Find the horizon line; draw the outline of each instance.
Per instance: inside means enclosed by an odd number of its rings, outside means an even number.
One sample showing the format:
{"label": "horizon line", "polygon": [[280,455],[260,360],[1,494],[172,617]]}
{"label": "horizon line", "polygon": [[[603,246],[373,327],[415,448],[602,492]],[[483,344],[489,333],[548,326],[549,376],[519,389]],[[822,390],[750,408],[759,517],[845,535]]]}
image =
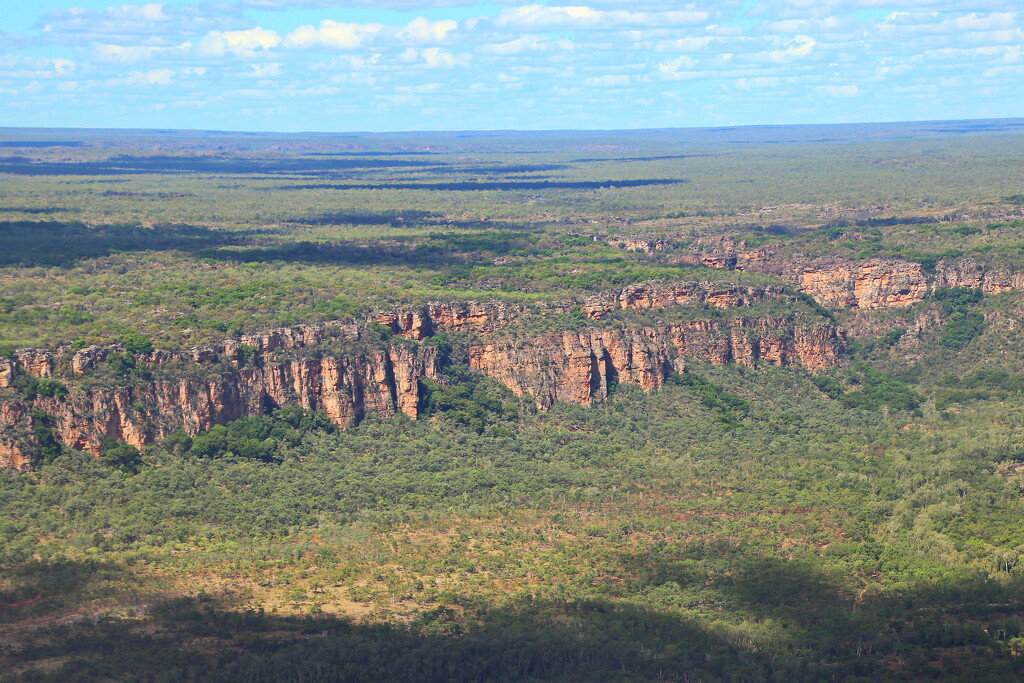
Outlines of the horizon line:
{"label": "horizon line", "polygon": [[913,119],[858,122],[802,123],[770,123],[704,126],[689,126],[642,128],[520,128],[476,128],[421,130],[337,130],[333,131],[313,130],[294,131],[268,130],[181,128],[156,127],[152,128],[117,128],[62,126],[0,126],[0,131],[60,131],[150,133],[191,133],[251,135],[283,135],[294,136],[309,135],[322,136],[345,135],[425,135],[505,133],[527,134],[552,133],[634,133],[676,131],[726,130],[766,128],[793,128],[927,124],[974,123],[1002,123],[1021,122],[1024,127],[1024,116],[1009,117],[952,119]]}

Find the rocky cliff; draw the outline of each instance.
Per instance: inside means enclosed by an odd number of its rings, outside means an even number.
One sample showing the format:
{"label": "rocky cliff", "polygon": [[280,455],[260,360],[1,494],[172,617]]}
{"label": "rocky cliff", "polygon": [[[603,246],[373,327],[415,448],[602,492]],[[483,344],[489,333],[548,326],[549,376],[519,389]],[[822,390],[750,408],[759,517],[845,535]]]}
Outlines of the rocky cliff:
{"label": "rocky cliff", "polygon": [[919,302],[937,289],[947,287],[962,287],[977,288],[988,294],[1024,289],[1024,272],[1014,272],[1004,268],[992,267],[980,260],[969,258],[939,261],[933,272],[926,271],[920,263],[896,259],[871,259],[852,261],[830,258],[813,258],[777,253],[772,250],[726,250],[672,257],[675,262],[699,263],[711,267],[773,274],[794,282],[801,291],[811,296],[823,306],[834,309],[853,308],[868,310],[893,307],[906,307]]}
{"label": "rocky cliff", "polygon": [[[415,419],[419,408],[419,378],[439,379],[442,359],[429,338],[439,332],[473,333],[468,352],[469,365],[545,408],[557,400],[586,404],[604,399],[613,383],[624,382],[655,390],[687,357],[717,363],[800,365],[814,369],[835,365],[845,343],[841,332],[823,320],[809,326],[791,317],[708,316],[705,320],[637,327],[612,326],[560,332],[518,341],[495,332],[529,316],[544,316],[578,309],[586,318],[599,321],[617,310],[648,310],[684,306],[707,309],[741,309],[765,301],[794,301],[797,297],[781,287],[747,287],[689,282],[637,285],[584,300],[541,305],[499,302],[432,303],[413,309],[400,309],[373,316],[370,321],[390,327],[395,340],[379,342],[379,327],[369,335],[365,324],[340,322],[280,329],[224,341],[220,344],[181,351],[158,351],[133,358],[140,372],[113,375],[107,361],[112,353],[124,354],[120,347],[91,347],[79,350],[22,350],[12,359],[0,359],[0,385],[8,396],[0,399],[0,467],[29,467],[48,430],[64,445],[96,453],[104,437],[142,446],[181,428],[192,434],[243,416],[263,414],[277,406],[296,405],[323,411],[339,426],[353,425],[368,415],[390,416],[401,412]],[[71,389],[66,395],[40,396],[30,402],[16,397],[13,387],[19,374],[57,378]]]}
{"label": "rocky cliff", "polygon": [[439,368],[436,348],[426,345],[410,349],[400,345],[356,355],[327,355],[312,358],[276,359],[266,352],[244,361],[223,356],[204,354],[190,366],[166,363],[154,367],[153,378],[146,381],[125,381],[116,387],[69,380],[72,389],[67,396],[41,397],[30,403],[14,400],[0,401],[0,465],[22,468],[39,448],[29,407],[46,412],[61,442],[69,447],[98,453],[102,438],[112,438],[139,446],[164,437],[180,427],[192,434],[243,416],[264,414],[269,409],[293,404],[325,412],[336,425],[351,426],[370,414],[389,416],[401,411],[414,418],[417,414],[419,377],[438,378]]}
{"label": "rocky cliff", "polygon": [[600,320],[616,310],[647,310],[684,306],[703,306],[720,309],[748,306],[765,301],[793,302],[799,299],[782,286],[754,287],[691,281],[670,283],[645,283],[628,286],[618,291],[607,292],[580,300],[530,305],[500,301],[444,303],[432,302],[416,308],[397,309],[379,314],[375,319],[402,337],[421,340],[440,332],[463,332],[486,333],[501,329],[528,315],[548,315],[568,312],[577,307],[590,320]]}
{"label": "rocky cliff", "polygon": [[672,371],[682,372],[687,358],[721,365],[732,362],[750,366],[759,361],[781,366],[798,365],[813,369],[825,368],[836,364],[845,346],[843,334],[831,324],[803,328],[796,325],[791,318],[740,318],[731,321],[705,320],[635,329],[626,328],[594,329],[578,332],[564,331],[520,342],[506,341],[476,345],[470,349],[470,367],[496,379],[519,396],[530,396],[542,410],[557,401],[585,404],[604,400],[615,383],[637,384],[645,390],[659,389]]}

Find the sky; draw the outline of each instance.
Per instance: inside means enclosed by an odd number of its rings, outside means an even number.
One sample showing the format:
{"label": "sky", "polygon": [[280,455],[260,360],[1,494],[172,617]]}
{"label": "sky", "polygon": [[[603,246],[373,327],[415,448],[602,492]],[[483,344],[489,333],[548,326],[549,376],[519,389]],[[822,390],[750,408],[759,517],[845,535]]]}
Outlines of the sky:
{"label": "sky", "polygon": [[633,0],[259,0],[167,1],[120,5],[98,0],[0,0],[0,126],[155,128],[297,132],[540,129],[606,129],[991,118],[1024,116],[1024,0]]}

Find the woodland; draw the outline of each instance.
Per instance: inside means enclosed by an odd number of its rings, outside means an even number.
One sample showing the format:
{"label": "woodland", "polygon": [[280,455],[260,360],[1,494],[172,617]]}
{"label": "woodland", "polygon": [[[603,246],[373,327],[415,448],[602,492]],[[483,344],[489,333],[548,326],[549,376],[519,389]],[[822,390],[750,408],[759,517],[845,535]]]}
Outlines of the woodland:
{"label": "woodland", "polygon": [[[0,408],[25,419],[24,434],[0,420],[0,442],[25,443],[26,464],[0,471],[0,681],[800,681],[1021,680],[1024,671],[1024,121],[1012,120],[635,131],[300,135],[0,128],[0,358],[9,368]],[[102,391],[187,381],[326,356],[368,357],[428,348],[438,373],[416,378],[414,412],[364,413],[344,423],[294,397],[197,430],[184,424],[138,443],[103,432],[96,448],[79,450],[65,438],[58,408]],[[474,367],[477,346],[500,343],[528,355],[540,340],[704,324],[745,329],[753,319],[787,325],[780,340],[807,330],[836,329],[837,357],[811,365],[769,355],[719,360],[687,355],[646,387],[610,371],[588,401],[544,401]],[[608,292],[693,282],[710,291],[774,292],[771,297],[728,308],[708,303],[589,312]],[[428,330],[420,340],[379,316],[391,310],[427,310],[438,303],[503,306],[517,314],[493,330]],[[262,350],[244,342],[269,330],[314,325],[358,327],[359,338],[331,337],[315,348]],[[221,344],[240,339],[235,365],[157,359]],[[73,360],[88,349],[104,349],[89,374],[71,372]],[[53,372],[31,372],[28,349],[53,359]]]}

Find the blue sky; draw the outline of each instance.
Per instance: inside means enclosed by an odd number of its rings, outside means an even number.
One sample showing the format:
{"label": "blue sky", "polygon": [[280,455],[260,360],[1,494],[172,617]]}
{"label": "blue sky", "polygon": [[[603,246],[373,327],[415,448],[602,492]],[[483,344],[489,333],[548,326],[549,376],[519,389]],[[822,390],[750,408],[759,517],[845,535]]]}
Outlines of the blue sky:
{"label": "blue sky", "polygon": [[0,0],[0,125],[298,131],[635,128],[1015,117],[1024,115],[1024,4],[1019,0],[700,0],[696,2],[589,0],[228,0],[115,4],[94,0]]}

